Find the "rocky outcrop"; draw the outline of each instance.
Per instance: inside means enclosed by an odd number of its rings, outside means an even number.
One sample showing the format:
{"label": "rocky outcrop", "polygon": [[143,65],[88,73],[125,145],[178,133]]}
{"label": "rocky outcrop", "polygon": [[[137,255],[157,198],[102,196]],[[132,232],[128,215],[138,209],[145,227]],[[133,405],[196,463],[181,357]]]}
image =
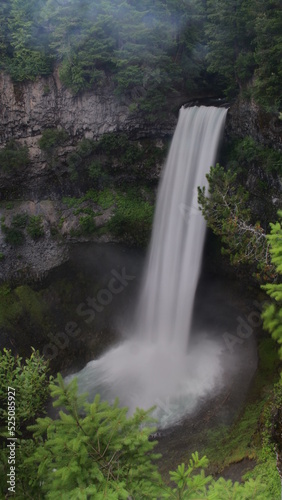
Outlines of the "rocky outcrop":
{"label": "rocky outcrop", "polygon": [[9,76],[3,73],[0,74],[0,144],[4,144],[12,138],[25,142],[30,148],[31,158],[35,161],[42,159],[37,143],[42,131],[47,128],[61,127],[67,131],[71,139],[76,141],[83,138],[96,139],[104,133],[122,131],[133,134],[137,137],[149,134],[164,135],[172,132],[175,120],[169,115],[165,123],[152,126],[148,124],[142,115],[130,112],[130,103],[115,96],[114,89],[110,83],[108,87],[91,91],[87,91],[75,97],[67,88],[62,85],[56,71],[51,77],[38,77],[35,82],[29,82],[13,84]]}
{"label": "rocky outcrop", "polygon": [[[165,121],[152,124],[147,122],[144,115],[130,112],[130,102],[115,96],[114,89],[110,82],[106,88],[85,92],[80,95],[75,96],[61,84],[57,70],[49,78],[38,77],[36,81],[13,84],[9,76],[4,73],[0,73],[0,148],[5,146],[10,140],[16,140],[19,144],[28,146],[30,164],[14,171],[8,172],[0,172],[0,199],[10,199],[21,198],[39,200],[45,197],[57,199],[66,194],[70,194],[71,189],[67,166],[65,161],[68,154],[73,151],[78,142],[84,138],[97,140],[105,133],[114,132],[124,132],[135,140],[146,137],[153,137],[157,139],[172,134],[176,121],[176,115],[172,114],[167,116]],[[48,128],[64,129],[67,133],[68,137],[63,146],[56,151],[56,161],[50,161],[50,154],[41,150],[38,143],[43,131]]]}
{"label": "rocky outcrop", "polygon": [[[44,200],[39,202],[29,201],[17,201],[0,208],[0,216],[2,223],[0,227],[0,283],[9,281],[16,285],[25,282],[33,282],[40,281],[51,271],[69,260],[69,251],[72,245],[78,243],[92,242],[105,243],[117,241],[114,237],[108,234],[82,234],[79,221],[80,215],[77,215],[75,209],[70,208],[60,201]],[[19,229],[24,238],[18,244],[13,244],[6,241],[6,237],[3,227],[4,223],[6,227],[13,228],[13,219],[20,214],[25,214],[29,219],[34,216],[41,218],[43,233],[41,237],[34,239],[25,228]],[[113,206],[101,211],[99,215],[95,217],[95,224],[97,229],[104,226],[113,214]],[[92,200],[85,202],[80,206],[84,209],[94,209]]]}
{"label": "rocky outcrop", "polygon": [[[147,138],[153,138],[157,147],[163,147],[163,138],[171,136],[177,122],[177,113],[172,112],[153,124],[147,121],[145,115],[132,113],[129,101],[117,97],[110,82],[107,87],[75,96],[61,84],[57,70],[53,75],[46,77],[39,77],[36,81],[14,84],[6,73],[0,73],[0,150],[12,139],[28,147],[30,162],[23,167],[8,171],[0,171],[0,213],[8,224],[13,215],[13,210],[6,209],[7,200],[21,199],[21,203],[15,206],[15,213],[22,211],[31,215],[42,215],[44,223],[44,237],[35,242],[27,234],[25,242],[20,248],[14,248],[6,243],[4,233],[0,233],[0,280],[12,279],[16,280],[40,278],[53,268],[67,260],[69,243],[75,240],[69,236],[77,230],[77,218],[61,204],[61,200],[64,195],[79,196],[88,188],[72,181],[66,159],[83,138],[98,140],[104,133],[115,132],[123,132],[131,139],[137,142]],[[278,116],[266,113],[252,102],[238,99],[229,109],[225,131],[225,140],[250,136],[260,143],[282,151],[282,121]],[[265,195],[257,192],[258,177],[263,190],[263,185],[272,186],[270,195],[273,199],[269,204],[270,208],[265,216],[266,223],[274,217],[278,208],[277,201],[281,196],[282,186],[278,174],[275,178],[268,174],[261,172],[255,167],[248,172],[247,188],[255,193],[256,206],[254,210],[262,221],[265,213]],[[56,159],[52,158],[49,153],[40,149],[38,142],[43,132],[48,128],[64,129],[68,136],[64,144],[56,149]],[[160,162],[153,162],[146,172],[140,163],[142,173],[146,178],[157,179],[160,172]],[[110,214],[103,213],[95,219],[98,227],[102,226]],[[121,175],[132,175],[132,167],[129,172],[124,171]],[[202,104],[198,101],[188,103],[188,105]],[[59,237],[54,236],[54,228],[58,230]],[[63,210],[64,222],[60,223]],[[179,106],[186,101],[179,100]]]}
{"label": "rocky outcrop", "polygon": [[225,134],[228,139],[237,137],[238,138],[251,137],[259,143],[276,149],[282,152],[282,120],[278,114],[274,114],[268,113],[260,108],[257,104],[251,101],[240,98],[238,98],[234,104],[230,108],[227,116],[227,120]]}
{"label": "rocky outcrop", "polygon": [[23,235],[23,240],[20,245],[10,244],[6,241],[3,226],[0,229],[0,253],[1,257],[0,270],[0,283],[4,281],[11,281],[16,284],[23,282],[34,281],[42,279],[50,270],[60,265],[68,259],[68,248],[63,240],[52,236],[52,228],[56,227],[60,212],[53,202],[45,201],[35,203],[34,201],[20,202],[16,202],[9,206],[0,208],[1,221],[9,228],[13,218],[17,214],[26,214],[28,217],[33,216],[38,216],[42,217],[42,223],[44,231],[44,236],[35,240],[24,230],[20,230]]}
{"label": "rocky outcrop", "polygon": [[[235,139],[243,139],[249,137],[255,140],[258,145],[266,148],[270,148],[282,153],[282,120],[278,114],[268,113],[260,108],[256,103],[239,97],[234,104],[230,107],[227,117],[225,132],[225,141],[231,141]],[[266,231],[269,232],[269,221],[275,222],[277,219],[277,211],[282,209],[282,172],[274,165],[265,165],[264,158],[251,160],[251,156],[246,166],[243,162],[240,166],[241,172],[243,177],[245,186],[249,194],[249,201],[252,214],[254,221],[259,221]],[[246,151],[246,158],[248,155],[248,151]]]}

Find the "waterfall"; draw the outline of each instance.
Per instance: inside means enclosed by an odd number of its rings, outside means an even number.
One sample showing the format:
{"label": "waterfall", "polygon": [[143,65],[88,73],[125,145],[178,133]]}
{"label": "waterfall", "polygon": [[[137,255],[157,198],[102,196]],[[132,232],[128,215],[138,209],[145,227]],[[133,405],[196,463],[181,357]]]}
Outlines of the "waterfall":
{"label": "waterfall", "polygon": [[145,336],[155,342],[172,342],[181,350],[186,348],[193,309],[194,298],[200,271],[205,231],[205,222],[197,204],[197,186],[207,186],[206,174],[214,163],[225,120],[227,109],[212,107],[198,107],[186,108],[182,106],[159,190],[148,261],[136,317],[136,328],[140,337]]}
{"label": "waterfall", "polygon": [[221,374],[219,359],[222,348],[205,334],[197,336],[198,340],[187,350],[195,294],[200,271],[205,232],[205,222],[198,208],[197,197],[197,186],[207,186],[206,174],[214,163],[221,134],[224,126],[227,110],[222,108],[210,107],[183,108],[180,111],[178,122],[160,184],[149,252],[134,323],[129,339],[110,350],[99,359],[91,362],[80,372],[70,377],[77,376],[79,388],[82,392],[88,392],[91,398],[98,392],[105,398],[111,401],[118,396],[121,404],[128,406],[131,413],[137,407],[149,408],[153,405],[157,405],[156,416],[163,427],[176,422],[195,407],[199,399],[218,386]]}

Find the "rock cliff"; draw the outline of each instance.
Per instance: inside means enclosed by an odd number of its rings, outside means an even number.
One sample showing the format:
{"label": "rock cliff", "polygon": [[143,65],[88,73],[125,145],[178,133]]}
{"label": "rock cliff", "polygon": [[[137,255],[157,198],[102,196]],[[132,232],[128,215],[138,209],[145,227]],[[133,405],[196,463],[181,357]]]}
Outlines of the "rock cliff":
{"label": "rock cliff", "polygon": [[[98,140],[103,134],[113,132],[124,133],[139,146],[142,139],[149,138],[156,145],[172,135],[177,119],[174,102],[174,111],[164,115],[152,124],[146,120],[146,116],[132,112],[129,101],[117,97],[110,83],[108,87],[95,92],[88,92],[75,96],[61,84],[57,71],[49,77],[39,78],[33,82],[14,84],[6,73],[0,73],[0,151],[12,140],[28,148],[29,161],[20,168],[7,170],[0,168],[0,216],[6,225],[16,215],[21,212],[42,217],[45,234],[44,238],[34,242],[27,234],[20,251],[7,243],[0,228],[0,280],[15,279],[35,279],[39,278],[68,258],[68,249],[69,243],[78,239],[71,237],[67,229],[77,230],[77,221],[71,212],[66,214],[66,208],[61,202],[62,196],[79,196],[87,187],[71,180],[67,159],[82,139],[91,139]],[[278,117],[261,111],[255,104],[239,99],[229,108],[225,133],[225,141],[238,137],[250,136],[260,143],[282,151],[282,121]],[[47,128],[65,130],[67,138],[61,146],[56,149],[56,161],[45,151],[40,148],[38,142]],[[257,172],[255,166],[248,174],[247,186],[254,189],[259,175],[261,184],[273,185],[274,206],[282,189],[279,174],[274,180],[263,172]],[[145,178],[158,178],[160,170],[160,162],[152,162],[144,171],[142,164],[136,169]],[[132,168],[127,166],[122,172],[123,178],[132,175]],[[100,214],[101,221],[108,218],[108,213]],[[257,213],[264,210],[259,200]],[[54,227],[61,230],[54,239]],[[12,210],[6,203],[13,203]],[[103,235],[102,241],[106,240],[108,236]],[[184,99],[177,104],[184,104]],[[91,207],[84,207],[85,212]],[[132,182],[139,182],[133,178]]]}
{"label": "rock cliff", "polygon": [[9,76],[4,73],[0,73],[0,146],[12,138],[28,144],[32,161],[36,163],[45,162],[37,143],[43,129],[59,127],[64,129],[68,132],[72,143],[83,138],[96,139],[104,133],[121,131],[133,134],[136,138],[149,134],[164,135],[173,131],[175,117],[168,116],[165,123],[152,126],[139,114],[137,115],[130,111],[130,101],[116,97],[111,84],[106,88],[95,91],[88,91],[75,97],[69,90],[62,86],[57,71],[50,77],[39,77],[36,81],[13,84]]}
{"label": "rock cliff", "polygon": [[227,116],[226,132],[226,138],[235,138],[233,137],[243,138],[247,136],[251,137],[259,143],[273,148],[282,151],[282,120],[278,115],[265,112],[256,103],[240,98],[238,98],[235,103],[231,106]]}
{"label": "rock cliff", "polygon": [[[104,134],[112,132],[123,132],[136,139],[149,136],[157,138],[172,134],[176,120],[176,116],[172,114],[167,116],[166,120],[153,125],[147,122],[143,115],[130,112],[130,102],[121,99],[116,96],[110,82],[108,87],[96,92],[88,92],[75,96],[61,84],[56,70],[53,75],[47,78],[43,77],[31,82],[13,84],[9,76],[4,73],[0,73],[0,148],[12,140],[28,147],[30,163],[17,171],[15,180],[13,173],[5,172],[0,173],[0,199],[14,199],[15,197],[38,200],[44,197],[58,198],[68,190],[67,168],[65,162],[66,157],[83,138],[96,140]],[[44,130],[49,128],[64,129],[68,135],[63,147],[58,149],[57,154],[60,161],[50,166],[48,154],[40,149],[38,142]]]}

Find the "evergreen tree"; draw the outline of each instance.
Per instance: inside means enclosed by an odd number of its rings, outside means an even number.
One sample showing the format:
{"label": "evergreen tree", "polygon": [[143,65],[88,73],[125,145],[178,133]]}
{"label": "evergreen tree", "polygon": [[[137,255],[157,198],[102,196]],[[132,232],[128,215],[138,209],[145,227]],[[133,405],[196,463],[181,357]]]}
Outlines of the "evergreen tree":
{"label": "evergreen tree", "polygon": [[[138,409],[132,417],[127,417],[127,409],[119,407],[117,401],[112,406],[105,402],[101,402],[98,395],[92,403],[86,402],[85,395],[77,396],[77,385],[75,380],[66,387],[60,374],[56,381],[51,381],[50,386],[52,396],[55,400],[54,406],[59,408],[59,414],[57,418],[46,417],[37,419],[37,423],[26,429],[17,426],[16,471],[16,488],[13,497],[17,500],[25,498],[57,500],[123,500],[145,500],[177,499],[188,500],[198,498],[206,498],[212,500],[245,500],[255,498],[259,500],[274,500],[262,479],[249,480],[242,484],[226,481],[222,478],[216,481],[210,476],[206,476],[204,470],[208,464],[206,457],[199,458],[198,452],[192,454],[187,466],[181,464],[176,471],[170,473],[172,486],[167,486],[161,478],[157,470],[156,461],[160,456],[152,453],[156,442],[147,439],[154,430],[149,412]],[[7,381],[16,393],[16,403],[18,423],[24,424],[41,411],[47,394],[46,364],[35,351],[24,364],[20,358],[14,359],[9,351],[4,351],[1,356],[0,382],[3,389],[3,408],[6,407],[6,387]],[[0,453],[0,494],[4,498],[7,492],[8,454],[7,442],[3,438]],[[7,437],[4,429],[2,436]]]}
{"label": "evergreen tree", "polygon": [[258,0],[257,5],[258,13],[255,24],[256,37],[255,38],[255,59],[258,67],[255,73],[254,94],[257,100],[272,110],[282,109],[282,95],[281,91],[282,71],[282,6],[280,0]]}
{"label": "evergreen tree", "polygon": [[65,386],[61,376],[58,376],[57,384],[51,383],[51,393],[57,400],[54,406],[64,407],[59,412],[59,419],[53,420],[49,417],[38,419],[37,423],[32,429],[38,444],[37,449],[27,461],[32,470],[38,471],[33,486],[46,495],[49,499],[84,499],[88,498],[103,499],[126,499],[130,496],[135,499],[156,498],[161,480],[153,461],[159,456],[152,453],[155,442],[147,440],[153,429],[147,426],[151,421],[149,413],[138,409],[132,417],[127,418],[127,408],[119,408],[117,400],[112,407],[107,402],[101,402],[98,395],[92,403],[85,403],[85,396],[77,396],[77,385],[75,380],[69,386]]}
{"label": "evergreen tree", "polygon": [[[247,264],[253,267],[255,272],[258,269],[264,273],[263,276],[268,276],[275,277],[275,271],[271,265],[270,260],[267,238],[265,232],[258,221],[254,225],[251,220],[251,211],[248,205],[248,194],[246,190],[236,182],[237,174],[225,169],[217,164],[216,167],[212,167],[210,173],[206,176],[209,182],[208,195],[207,194],[205,188],[198,188],[198,199],[201,210],[207,222],[208,227],[210,227],[216,235],[220,236],[223,245],[222,252],[230,256],[231,263],[235,265],[242,264]],[[261,277],[258,273],[256,278],[261,279]]]}
{"label": "evergreen tree", "polygon": [[[279,354],[282,360],[282,346],[281,348],[282,340],[282,284],[281,280],[282,270],[282,231],[281,222],[277,222],[274,224],[270,224],[271,228],[271,233],[267,236],[270,246],[270,250],[272,262],[276,269],[279,278],[277,282],[268,284],[263,286],[262,287],[272,299],[273,303],[267,307],[263,313],[264,327],[271,333],[273,338],[277,341],[280,346],[279,350]],[[282,218],[282,210],[278,212],[280,219]]]}
{"label": "evergreen tree", "polygon": [[22,81],[28,79],[33,79],[38,75],[42,75],[49,74],[51,70],[51,60],[48,48],[48,42],[45,35],[40,20],[40,16],[42,1],[32,0],[8,0],[4,13],[5,18],[4,25],[4,36],[6,40],[4,60],[4,67],[8,69],[12,77],[16,81]]}
{"label": "evergreen tree", "polygon": [[0,5],[0,66],[1,70],[3,68],[3,64],[4,58],[8,57],[7,56],[9,44],[8,41],[9,36],[8,31],[8,27],[7,20],[9,16],[10,10],[10,1],[8,0],[3,0]]}
{"label": "evergreen tree", "polygon": [[206,26],[206,33],[208,37],[208,51],[207,58],[209,65],[209,70],[222,76],[226,82],[226,92],[231,95],[243,86],[252,76],[254,68],[254,56],[252,46],[255,34],[254,27],[255,12],[252,8],[252,1],[246,0],[207,0],[207,14],[208,20]]}

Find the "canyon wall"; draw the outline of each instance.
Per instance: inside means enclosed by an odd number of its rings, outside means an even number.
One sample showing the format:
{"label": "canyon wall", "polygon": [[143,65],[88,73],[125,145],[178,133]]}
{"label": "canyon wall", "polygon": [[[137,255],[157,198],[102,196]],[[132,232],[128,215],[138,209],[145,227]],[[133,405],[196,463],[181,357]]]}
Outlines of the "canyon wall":
{"label": "canyon wall", "polygon": [[[117,132],[123,133],[136,143],[146,137],[157,144],[172,136],[177,120],[177,110],[185,101],[185,97],[180,97],[177,103],[173,100],[166,105],[174,111],[165,114],[163,109],[154,122],[150,122],[145,114],[132,112],[131,101],[116,96],[110,81],[107,87],[75,96],[61,84],[57,71],[47,78],[39,77],[36,81],[14,84],[6,73],[0,73],[0,150],[12,140],[28,148],[29,162],[20,168],[7,170],[0,169],[0,217],[10,225],[14,215],[20,212],[26,212],[29,216],[38,215],[43,217],[45,237],[34,243],[27,234],[25,242],[19,249],[7,244],[4,233],[0,230],[0,282],[14,277],[19,282],[31,277],[36,279],[68,259],[68,245],[78,240],[69,236],[71,229],[76,228],[74,215],[61,202],[62,196],[80,196],[83,189],[78,183],[71,181],[67,158],[83,138],[98,140],[104,133]],[[282,151],[282,120],[277,116],[262,111],[254,103],[238,98],[229,109],[225,131],[225,142],[236,138],[253,137],[258,143]],[[254,211],[262,221],[265,213],[265,221],[273,220],[280,205],[282,189],[281,176],[279,172],[274,176],[253,165],[247,173],[247,188],[255,193]],[[40,149],[38,142],[45,129],[64,129],[69,134],[64,144],[56,149],[56,162],[51,158],[49,153]],[[161,164],[153,164],[143,175],[157,179],[160,173]],[[269,200],[266,214],[263,186],[267,187]],[[112,241],[110,235],[104,235],[101,241]],[[59,229],[60,235],[54,238],[54,227]],[[100,216],[103,218],[112,217],[110,212]],[[257,192],[258,178],[262,187]],[[130,169],[123,175],[131,175]],[[13,208],[8,207],[8,203],[13,203]]]}

